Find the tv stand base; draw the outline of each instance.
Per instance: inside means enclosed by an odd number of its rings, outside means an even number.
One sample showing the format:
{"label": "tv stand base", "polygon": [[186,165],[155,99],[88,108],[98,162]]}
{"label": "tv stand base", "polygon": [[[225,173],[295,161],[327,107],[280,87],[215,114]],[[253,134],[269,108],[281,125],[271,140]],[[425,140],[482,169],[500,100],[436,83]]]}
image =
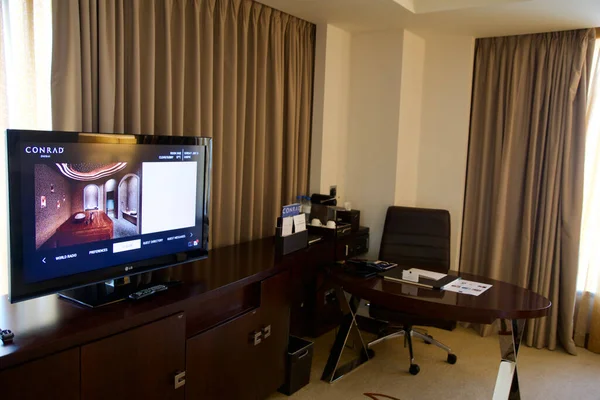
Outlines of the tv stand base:
{"label": "tv stand base", "polygon": [[131,284],[114,287],[103,283],[96,284],[74,289],[62,291],[58,293],[59,297],[91,308],[95,308],[119,302],[127,299],[130,294],[134,292],[137,289]]}

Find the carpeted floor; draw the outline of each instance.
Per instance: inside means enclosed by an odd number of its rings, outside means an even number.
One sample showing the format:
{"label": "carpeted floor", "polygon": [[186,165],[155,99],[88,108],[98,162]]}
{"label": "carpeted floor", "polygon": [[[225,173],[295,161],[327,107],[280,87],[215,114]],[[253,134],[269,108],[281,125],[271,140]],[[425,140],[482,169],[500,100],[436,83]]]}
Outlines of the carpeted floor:
{"label": "carpeted floor", "polygon": [[[422,370],[416,377],[408,373],[408,350],[404,348],[402,338],[386,341],[375,346],[376,357],[333,384],[328,384],[319,380],[333,340],[333,331],[315,340],[315,350],[310,383],[289,398],[294,400],[385,399],[396,398],[402,400],[429,399],[453,399],[470,400],[491,399],[499,363],[499,348],[497,336],[481,337],[473,330],[460,327],[451,332],[429,328],[429,333],[451,347],[458,357],[458,362],[454,365],[446,364],[445,352],[415,339],[415,357]],[[578,348],[579,356],[570,356],[562,350],[551,351],[534,349],[523,346],[519,353],[519,374],[522,399],[600,399],[600,355]],[[279,393],[271,396],[268,400],[283,399],[288,397]],[[364,393],[379,393],[390,397],[368,396]]]}

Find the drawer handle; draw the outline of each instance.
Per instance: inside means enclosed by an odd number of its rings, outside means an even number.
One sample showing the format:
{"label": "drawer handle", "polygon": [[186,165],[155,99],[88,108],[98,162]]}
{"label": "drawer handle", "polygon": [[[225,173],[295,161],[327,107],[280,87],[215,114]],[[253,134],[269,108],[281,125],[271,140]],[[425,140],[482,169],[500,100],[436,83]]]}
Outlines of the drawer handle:
{"label": "drawer handle", "polygon": [[254,346],[256,346],[261,343],[262,339],[262,335],[263,335],[261,331],[253,331],[255,332],[251,332],[249,336],[249,342]]}
{"label": "drawer handle", "polygon": [[179,389],[180,387],[184,386],[186,382],[185,378],[186,372],[185,371],[176,373],[174,379],[174,387],[175,389]]}
{"label": "drawer handle", "polygon": [[264,339],[268,338],[271,334],[271,325],[267,325],[269,326],[264,326],[262,329],[262,335],[263,339]]}
{"label": "drawer handle", "polygon": [[309,354],[309,350],[305,350],[303,354],[298,357],[298,359],[302,359],[303,358]]}

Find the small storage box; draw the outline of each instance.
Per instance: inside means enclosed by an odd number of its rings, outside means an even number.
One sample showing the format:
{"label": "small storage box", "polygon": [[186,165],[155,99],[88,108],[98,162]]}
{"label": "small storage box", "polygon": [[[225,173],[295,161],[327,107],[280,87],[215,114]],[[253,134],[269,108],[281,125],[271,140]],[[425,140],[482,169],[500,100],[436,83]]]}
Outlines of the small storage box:
{"label": "small storage box", "polygon": [[312,359],[313,355],[313,342],[293,336],[289,337],[288,351],[286,359],[286,376],[285,383],[279,388],[279,392],[289,395],[294,393],[309,383],[310,379]]}
{"label": "small storage box", "polygon": [[286,236],[281,236],[281,228],[276,228],[275,243],[275,250],[277,256],[282,256],[306,248],[308,245],[308,231],[306,230]]}

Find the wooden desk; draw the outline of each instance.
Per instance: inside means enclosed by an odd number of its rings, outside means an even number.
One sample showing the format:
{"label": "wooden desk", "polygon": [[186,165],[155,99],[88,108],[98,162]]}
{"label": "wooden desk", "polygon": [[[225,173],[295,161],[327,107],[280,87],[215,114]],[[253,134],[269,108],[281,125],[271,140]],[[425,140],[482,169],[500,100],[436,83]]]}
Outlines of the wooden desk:
{"label": "wooden desk", "polygon": [[[519,398],[516,364],[517,356],[526,319],[542,317],[548,315],[551,305],[549,300],[529,290],[503,282],[463,273],[458,275],[463,279],[492,284],[493,286],[480,296],[473,296],[444,291],[439,292],[417,287],[413,285],[386,281],[378,276],[366,279],[346,274],[340,266],[330,266],[328,278],[335,284],[338,291],[337,297],[344,316],[321,379],[331,382],[340,378],[348,372],[367,361],[374,355],[364,343],[356,322],[356,313],[360,299],[366,299],[372,303],[384,306],[390,309],[426,317],[488,324],[501,319],[500,344],[502,361],[499,369],[494,398]],[[339,363],[344,346],[350,334],[354,336],[355,343],[359,344],[357,358],[339,367]],[[351,301],[347,301],[344,291],[352,295]]]}

